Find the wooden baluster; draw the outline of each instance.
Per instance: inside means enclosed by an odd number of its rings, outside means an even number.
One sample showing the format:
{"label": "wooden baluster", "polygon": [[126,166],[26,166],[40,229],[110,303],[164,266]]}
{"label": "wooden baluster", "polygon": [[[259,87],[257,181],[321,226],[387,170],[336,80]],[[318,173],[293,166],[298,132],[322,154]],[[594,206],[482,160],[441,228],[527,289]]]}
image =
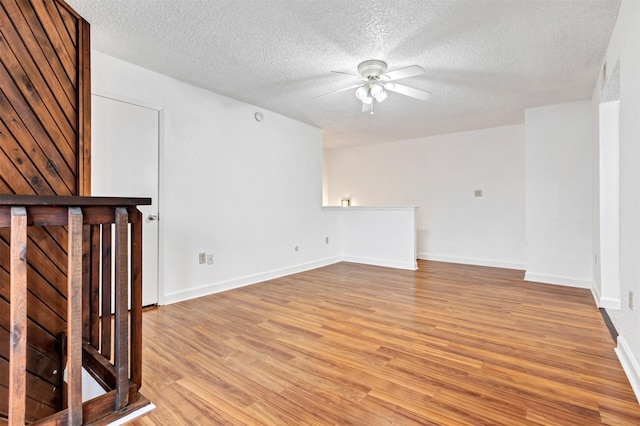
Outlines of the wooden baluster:
{"label": "wooden baluster", "polygon": [[68,425],[81,425],[83,421],[82,404],[82,344],[83,322],[82,302],[83,270],[82,266],[83,244],[83,237],[82,210],[78,207],[69,207],[68,214],[68,241],[67,314],[68,344],[67,363],[68,381]]}
{"label": "wooden baluster", "polygon": [[102,306],[101,310],[102,314],[101,322],[102,324],[101,347],[101,354],[111,361],[112,325],[111,321],[112,307],[111,301],[112,295],[112,279],[111,275],[112,255],[111,247],[112,233],[111,224],[102,224]]}
{"label": "wooden baluster", "polygon": [[116,403],[115,409],[118,410],[124,407],[128,404],[128,332],[128,246],[127,242],[128,214],[126,209],[120,207],[116,209],[115,219],[116,223],[115,228],[115,247],[116,251],[115,264],[115,317],[115,356],[116,380]]}
{"label": "wooden baluster", "polygon": [[27,318],[27,261],[26,257],[27,241],[27,213],[24,207],[11,207],[10,266],[10,345],[9,358],[10,362],[9,381],[9,425],[25,425],[26,381]]}
{"label": "wooden baluster", "polygon": [[94,348],[99,349],[100,341],[100,260],[100,225],[91,225],[90,230],[91,247],[90,250],[90,266],[91,270],[90,275],[91,279],[90,286],[90,310],[89,314],[90,322],[90,343]]}
{"label": "wooden baluster", "polygon": [[138,391],[141,387],[142,375],[142,228],[143,224],[142,213],[134,207],[133,211],[134,219],[132,222],[132,242],[131,246],[132,252],[132,301],[131,324],[131,377],[133,382],[137,384]]}
{"label": "wooden baluster", "polygon": [[83,320],[82,324],[83,336],[82,334],[83,340],[89,342],[91,335],[91,325],[90,321],[91,303],[91,235],[90,231],[91,225],[83,225],[82,244],[82,304]]}

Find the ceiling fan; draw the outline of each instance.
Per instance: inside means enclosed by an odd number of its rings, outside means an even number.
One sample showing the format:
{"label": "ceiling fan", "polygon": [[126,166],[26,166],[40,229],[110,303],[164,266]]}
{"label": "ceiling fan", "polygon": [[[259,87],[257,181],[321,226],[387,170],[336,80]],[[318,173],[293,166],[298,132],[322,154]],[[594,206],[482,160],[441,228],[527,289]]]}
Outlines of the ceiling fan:
{"label": "ceiling fan", "polygon": [[374,114],[374,101],[381,102],[385,100],[388,96],[387,91],[394,92],[420,100],[426,100],[430,96],[430,92],[425,91],[396,83],[395,80],[411,77],[419,75],[425,74],[425,70],[418,65],[414,65],[387,72],[387,63],[381,60],[366,60],[358,65],[358,75],[337,71],[331,71],[334,73],[346,75],[361,80],[360,83],[328,93],[316,97],[317,98],[353,89],[357,89],[355,92],[356,97],[362,101],[362,111]]}

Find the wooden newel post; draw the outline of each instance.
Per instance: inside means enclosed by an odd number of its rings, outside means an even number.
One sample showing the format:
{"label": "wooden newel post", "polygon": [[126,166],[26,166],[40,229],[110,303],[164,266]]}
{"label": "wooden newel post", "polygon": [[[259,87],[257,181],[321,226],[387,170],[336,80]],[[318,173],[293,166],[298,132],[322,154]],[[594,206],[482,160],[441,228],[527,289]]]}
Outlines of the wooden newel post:
{"label": "wooden newel post", "polygon": [[128,335],[128,246],[128,211],[124,208],[115,208],[115,292],[116,296],[115,305],[115,358],[116,380],[116,394],[115,409],[118,410],[126,406],[128,402],[129,381],[128,370],[128,346],[129,342]]}
{"label": "wooden newel post", "polygon": [[25,207],[11,207],[10,257],[10,343],[9,358],[10,362],[9,375],[9,425],[14,426],[21,426],[25,424],[26,391],[27,319],[27,260],[26,255],[27,245],[27,215]]}
{"label": "wooden newel post", "polygon": [[79,207],[68,207],[68,253],[67,304],[68,350],[67,357],[68,363],[67,367],[68,377],[68,401],[69,425],[79,425],[83,424],[82,401],[82,245],[83,227],[82,212]]}

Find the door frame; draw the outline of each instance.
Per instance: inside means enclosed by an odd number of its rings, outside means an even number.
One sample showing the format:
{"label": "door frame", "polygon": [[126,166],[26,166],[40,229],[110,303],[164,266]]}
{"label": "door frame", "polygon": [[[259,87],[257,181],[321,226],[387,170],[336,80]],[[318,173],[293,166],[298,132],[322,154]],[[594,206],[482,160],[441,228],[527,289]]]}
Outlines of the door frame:
{"label": "door frame", "polygon": [[159,218],[158,223],[157,271],[158,282],[157,283],[157,291],[158,295],[157,306],[165,305],[164,280],[164,226],[162,218],[162,201],[165,197],[164,190],[164,174],[165,166],[164,162],[165,128],[165,110],[164,106],[133,98],[116,93],[100,89],[92,88],[91,92],[91,96],[97,96],[149,109],[154,110],[158,113],[158,181],[158,192],[157,209]]}

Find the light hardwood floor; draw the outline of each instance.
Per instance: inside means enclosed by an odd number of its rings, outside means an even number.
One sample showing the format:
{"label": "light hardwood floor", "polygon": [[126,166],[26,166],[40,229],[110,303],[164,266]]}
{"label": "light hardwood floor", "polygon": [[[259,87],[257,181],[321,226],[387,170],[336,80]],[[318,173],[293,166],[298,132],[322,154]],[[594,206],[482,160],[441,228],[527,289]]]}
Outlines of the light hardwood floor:
{"label": "light hardwood floor", "polygon": [[640,408],[613,350],[615,345],[588,290],[524,282],[521,271],[421,261],[417,272],[343,263],[227,292],[159,308],[143,314],[144,336],[143,393],[159,407],[149,415],[133,423],[137,425],[415,425],[640,425]]}

